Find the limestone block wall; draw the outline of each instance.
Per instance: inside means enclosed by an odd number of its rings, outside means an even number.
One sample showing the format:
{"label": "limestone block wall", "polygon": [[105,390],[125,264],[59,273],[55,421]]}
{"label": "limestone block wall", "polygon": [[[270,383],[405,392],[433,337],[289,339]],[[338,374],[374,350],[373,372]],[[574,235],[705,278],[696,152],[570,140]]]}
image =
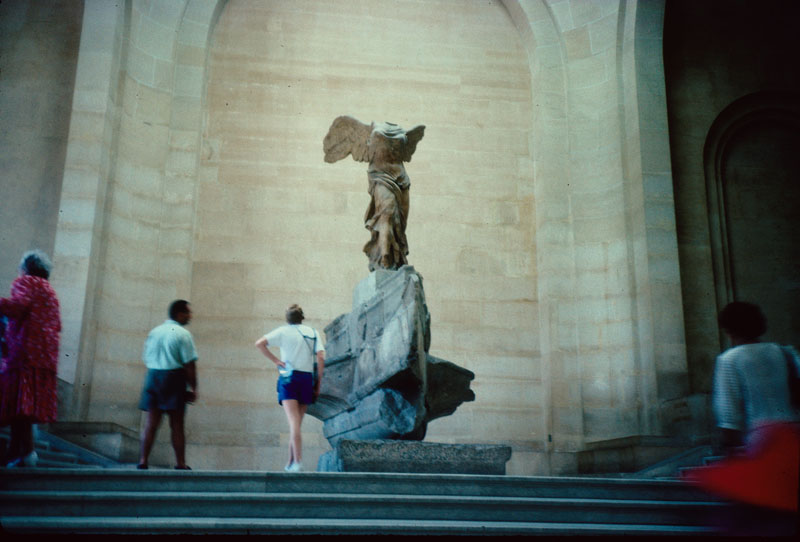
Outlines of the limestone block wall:
{"label": "limestone block wall", "polygon": [[82,2],[55,1],[51,2],[5,2],[0,7],[0,149],[0,248],[0,295],[7,296],[11,282],[16,278],[18,264],[23,251],[39,247],[52,256],[60,199],[74,82],[81,31]]}
{"label": "limestone block wall", "polygon": [[167,303],[176,296],[188,296],[196,158],[199,146],[202,75],[208,31],[217,3],[201,2],[129,2],[123,3],[85,2],[83,30],[60,217],[55,252],[58,273],[56,286],[64,302],[61,366],[74,368],[74,388],[71,418],[111,421],[138,428],[136,398],[143,371],[140,356],[143,332],[165,318]]}
{"label": "limestone block wall", "polygon": [[691,412],[687,397],[690,390],[688,381],[680,268],[671,166],[663,56],[663,36],[664,2],[628,2],[621,5],[625,18],[622,53],[618,69],[624,106],[622,112],[622,161],[629,229],[630,267],[634,277],[636,301],[632,311],[637,323],[635,342],[642,368],[652,363],[654,372],[640,372],[640,388],[646,407],[641,414],[643,426],[650,432],[664,431],[669,434],[685,434],[697,413]]}
{"label": "limestone block wall", "polygon": [[66,376],[65,380],[73,385],[69,413],[61,412],[60,417],[82,418],[86,415],[91,387],[93,352],[96,336],[94,292],[97,285],[98,263],[105,223],[107,187],[113,164],[118,131],[119,101],[115,76],[120,69],[125,11],[114,6],[97,2],[84,4],[84,17],[67,156],[62,184],[63,192],[54,252],[54,262],[58,270],[53,281],[62,303],[62,328],[59,368]]}
{"label": "limestone block wall", "polygon": [[680,300],[680,281],[671,194],[663,83],[659,43],[662,2],[505,2],[519,27],[531,59],[534,99],[533,142],[536,197],[540,322],[543,362],[548,381],[548,443],[552,472],[574,468],[569,452],[591,441],[629,434],[655,434],[672,430],[685,414],[686,373]]}
{"label": "limestone block wall", "polygon": [[[529,147],[530,77],[526,57],[507,12],[500,4],[462,3],[454,13],[451,2],[370,2],[353,9],[321,2],[229,2],[216,28],[209,61],[207,123],[198,195],[192,282],[199,346],[208,356],[205,429],[253,435],[254,445],[272,446],[279,439],[280,461],[285,443],[285,422],[276,402],[274,368],[251,346],[260,335],[283,322],[283,311],[290,302],[302,303],[310,323],[320,328],[351,308],[353,287],[368,274],[367,259],[360,249],[369,237],[362,220],[368,204],[366,165],[348,159],[330,165],[323,162],[322,140],[334,118],[345,113],[366,122],[387,120],[407,127],[426,123],[426,133],[407,169],[411,178],[411,207],[408,231],[411,264],[422,274],[432,321],[432,352],[474,371],[476,402],[431,425],[428,438],[441,441],[497,442],[541,433],[541,388],[536,327],[536,284],[533,197]],[[327,448],[315,419],[307,424],[307,441]],[[263,449],[252,455],[253,467],[275,466]]]}

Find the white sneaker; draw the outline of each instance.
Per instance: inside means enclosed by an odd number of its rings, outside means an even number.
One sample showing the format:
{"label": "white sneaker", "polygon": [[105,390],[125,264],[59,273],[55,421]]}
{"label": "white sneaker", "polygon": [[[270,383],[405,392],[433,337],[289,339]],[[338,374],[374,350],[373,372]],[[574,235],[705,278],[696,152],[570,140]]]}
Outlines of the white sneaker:
{"label": "white sneaker", "polygon": [[32,452],[25,456],[16,459],[7,464],[7,468],[34,467],[35,467],[38,461],[38,455],[36,451],[32,451]]}
{"label": "white sneaker", "polygon": [[302,467],[301,463],[293,463],[284,469],[288,472],[298,472],[302,471]]}

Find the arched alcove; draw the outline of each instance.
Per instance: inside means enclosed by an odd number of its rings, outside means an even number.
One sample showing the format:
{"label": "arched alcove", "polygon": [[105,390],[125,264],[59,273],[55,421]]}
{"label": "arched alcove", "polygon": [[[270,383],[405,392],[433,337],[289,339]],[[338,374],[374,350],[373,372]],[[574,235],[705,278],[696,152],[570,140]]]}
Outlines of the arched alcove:
{"label": "arched alcove", "polygon": [[[198,315],[195,325],[198,348],[210,353],[205,406],[217,431],[249,426],[245,440],[279,439],[285,430],[282,412],[274,407],[274,377],[251,344],[257,337],[282,322],[284,308],[293,301],[302,305],[310,323],[321,329],[352,306],[352,288],[369,273],[362,247],[368,237],[362,221],[368,203],[366,165],[347,159],[330,165],[323,161],[322,140],[335,117],[348,114],[364,122],[391,121],[408,128],[420,123],[428,126],[407,169],[410,177],[409,261],[423,277],[432,323],[431,353],[474,371],[476,400],[428,428],[428,439],[460,441],[498,441],[512,434],[544,433],[538,424],[542,391],[538,350],[534,194],[529,145],[532,113],[529,67],[520,39],[504,7],[498,2],[458,4],[407,2],[372,2],[349,11],[327,3],[228,2],[215,29],[209,56],[202,158],[200,163],[192,267],[192,300]],[[310,419],[307,431],[319,437],[319,427]],[[275,457],[252,457],[256,467]]]}
{"label": "arched alcove", "polygon": [[[800,246],[795,233],[800,225],[797,210],[800,203],[800,186],[796,181],[800,165],[800,97],[797,93],[764,91],[741,98],[722,111],[709,130],[704,152],[708,209],[717,303],[719,309],[733,300],[756,302],[761,305],[769,321],[768,339],[795,345],[800,339],[798,332],[800,297]],[[725,345],[720,335],[720,347]]]}

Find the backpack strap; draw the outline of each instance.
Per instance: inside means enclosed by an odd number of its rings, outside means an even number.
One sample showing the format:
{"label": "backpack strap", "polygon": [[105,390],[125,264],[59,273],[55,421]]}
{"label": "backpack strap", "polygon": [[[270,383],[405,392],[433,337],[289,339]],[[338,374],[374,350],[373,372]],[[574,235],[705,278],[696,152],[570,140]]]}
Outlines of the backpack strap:
{"label": "backpack strap", "polygon": [[[294,327],[303,338],[303,342],[307,345],[306,346],[310,348],[312,356],[312,361],[316,367],[316,360],[315,360],[317,336],[316,330],[314,330],[314,334],[311,338],[305,335],[300,331],[298,327]],[[306,340],[308,339],[313,339],[313,347],[309,346],[309,344]]]}
{"label": "backpack strap", "polygon": [[781,349],[787,362],[787,370],[790,399],[793,406],[800,409],[800,376],[798,373],[797,363],[793,352],[791,348],[785,346],[781,346]]}

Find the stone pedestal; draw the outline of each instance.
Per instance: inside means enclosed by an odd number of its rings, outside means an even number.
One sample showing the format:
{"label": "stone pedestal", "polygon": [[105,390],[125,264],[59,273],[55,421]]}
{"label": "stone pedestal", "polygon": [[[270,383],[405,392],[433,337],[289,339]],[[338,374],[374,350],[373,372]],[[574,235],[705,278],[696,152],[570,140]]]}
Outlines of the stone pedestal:
{"label": "stone pedestal", "polygon": [[421,276],[409,265],[396,270],[376,270],[359,283],[353,292],[353,311],[340,316],[325,328],[326,340],[326,360],[319,398],[308,410],[308,414],[324,421],[324,435],[334,448],[340,440],[398,439],[423,440],[429,421],[451,414],[464,402],[474,400],[474,392],[469,388],[475,374],[453,363],[430,355],[430,316],[427,310]]}
{"label": "stone pedestal", "polygon": [[450,444],[397,440],[340,440],[334,449],[321,457],[317,469],[322,472],[386,472],[505,475],[507,462],[511,456],[510,446],[479,444]]}

